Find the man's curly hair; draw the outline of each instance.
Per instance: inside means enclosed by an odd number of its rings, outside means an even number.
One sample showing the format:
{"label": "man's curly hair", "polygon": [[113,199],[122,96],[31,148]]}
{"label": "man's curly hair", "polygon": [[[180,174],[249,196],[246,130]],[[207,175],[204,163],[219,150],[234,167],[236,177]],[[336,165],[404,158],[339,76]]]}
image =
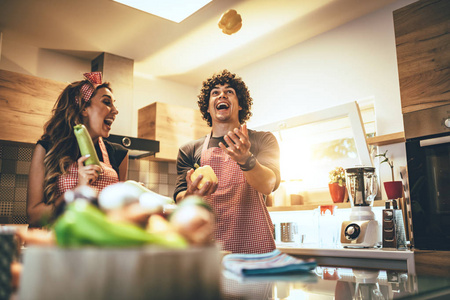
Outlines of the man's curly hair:
{"label": "man's curly hair", "polygon": [[210,78],[203,82],[200,95],[198,95],[198,105],[202,114],[204,120],[206,120],[208,125],[212,128],[212,120],[210,115],[207,111],[209,107],[210,94],[213,88],[219,85],[223,85],[227,84],[231,87],[236,91],[236,95],[238,99],[239,105],[243,109],[239,111],[239,120],[240,124],[244,124],[252,115],[252,112],[250,111],[253,100],[250,95],[248,89],[246,85],[241,78],[225,69],[221,73],[215,74]]}

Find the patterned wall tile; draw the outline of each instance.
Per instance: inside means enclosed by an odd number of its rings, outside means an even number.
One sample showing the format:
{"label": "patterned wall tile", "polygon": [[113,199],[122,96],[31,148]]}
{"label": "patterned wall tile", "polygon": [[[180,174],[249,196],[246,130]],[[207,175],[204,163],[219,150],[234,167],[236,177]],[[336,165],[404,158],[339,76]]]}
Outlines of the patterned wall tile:
{"label": "patterned wall tile", "polygon": [[146,184],[150,183],[149,176],[150,174],[147,172],[139,172],[139,179],[138,181],[143,183]]}
{"label": "patterned wall tile", "polygon": [[14,187],[15,185],[15,174],[3,174],[3,172],[0,176],[0,187]]}
{"label": "patterned wall tile", "polygon": [[140,167],[140,171],[147,171],[149,168],[149,161],[144,159],[140,159],[139,161]]}
{"label": "patterned wall tile", "polygon": [[127,179],[132,180],[139,181],[139,172],[137,171],[130,170],[128,171],[128,175]]}
{"label": "patterned wall tile", "polygon": [[150,161],[149,167],[149,171],[153,173],[159,173],[159,170],[161,162]]}
{"label": "patterned wall tile", "polygon": [[20,201],[17,201],[13,202],[13,208],[12,215],[15,216],[26,216],[26,202]]}
{"label": "patterned wall tile", "polygon": [[177,172],[176,163],[174,162],[169,162],[168,165],[168,173],[171,174],[177,174]]}
{"label": "patterned wall tile", "polygon": [[18,150],[16,146],[8,145],[3,145],[2,154],[2,159],[8,159],[17,160],[18,158]]}
{"label": "patterned wall tile", "polygon": [[135,159],[130,159],[129,162],[129,167],[128,169],[132,171],[139,171],[140,169],[140,164],[139,160]]}
{"label": "patterned wall tile", "polygon": [[3,159],[2,164],[2,168],[0,169],[2,174],[14,174],[16,173],[16,169],[17,161],[15,160],[7,159]]}
{"label": "patterned wall tile", "polygon": [[159,173],[159,183],[162,184],[168,184],[168,176],[167,172],[166,174],[163,173]]}
{"label": "patterned wall tile", "polygon": [[12,218],[9,219],[12,220],[8,223],[15,224],[28,224],[27,219],[27,217],[25,216],[17,216],[13,215]]}
{"label": "patterned wall tile", "polygon": [[26,202],[27,198],[27,189],[26,187],[24,188],[15,188],[14,197],[14,199],[15,203],[17,201]]}
{"label": "patterned wall tile", "polygon": [[0,201],[0,215],[3,216],[10,216],[12,214],[13,206],[13,202]]}
{"label": "patterned wall tile", "polygon": [[153,184],[155,183],[159,183],[159,174],[157,173],[148,173],[148,182]]}
{"label": "patterned wall tile", "polygon": [[16,170],[16,174],[24,174],[28,175],[31,163],[30,161],[17,161]]}
{"label": "patterned wall tile", "polygon": [[8,187],[0,186],[0,202],[13,202],[14,200],[15,191],[14,187]]}
{"label": "patterned wall tile", "polygon": [[26,188],[28,184],[28,175],[16,174],[15,177],[15,187],[18,188]]}
{"label": "patterned wall tile", "polygon": [[18,150],[18,161],[24,161],[31,162],[32,154],[34,150],[34,145],[27,147],[19,147]]}
{"label": "patterned wall tile", "polygon": [[157,173],[164,174],[168,174],[168,162],[161,162],[159,165],[159,169]]}

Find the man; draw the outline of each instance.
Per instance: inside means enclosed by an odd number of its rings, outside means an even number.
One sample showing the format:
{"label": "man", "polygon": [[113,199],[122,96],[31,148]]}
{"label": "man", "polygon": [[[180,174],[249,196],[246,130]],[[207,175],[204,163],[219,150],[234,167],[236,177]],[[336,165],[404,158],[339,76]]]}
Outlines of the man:
{"label": "man", "polygon": [[[223,250],[230,251],[234,253],[266,253],[274,250],[273,225],[265,204],[265,197],[277,188],[280,182],[279,161],[279,147],[276,139],[272,133],[249,130],[245,123],[252,114],[250,110],[253,101],[245,84],[240,77],[225,70],[203,82],[198,104],[203,117],[212,128],[211,134],[182,146],[179,150],[177,161],[177,181],[174,197],[177,202],[189,195],[198,195],[203,197],[211,206],[216,217],[214,234],[216,241],[220,242]],[[198,185],[203,176],[197,177],[194,181],[190,179],[196,163],[201,166],[210,165],[218,177],[218,184],[209,181],[199,190]]]}

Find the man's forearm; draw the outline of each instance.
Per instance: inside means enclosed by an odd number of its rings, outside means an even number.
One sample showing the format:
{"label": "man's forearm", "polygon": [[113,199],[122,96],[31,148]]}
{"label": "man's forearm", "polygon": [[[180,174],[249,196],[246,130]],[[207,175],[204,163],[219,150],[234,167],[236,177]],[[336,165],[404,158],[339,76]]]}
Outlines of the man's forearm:
{"label": "man's forearm", "polygon": [[255,166],[252,170],[248,171],[244,171],[244,175],[248,183],[259,192],[265,195],[269,195],[275,187],[276,181],[276,176],[274,172],[269,168],[262,165],[257,161]]}

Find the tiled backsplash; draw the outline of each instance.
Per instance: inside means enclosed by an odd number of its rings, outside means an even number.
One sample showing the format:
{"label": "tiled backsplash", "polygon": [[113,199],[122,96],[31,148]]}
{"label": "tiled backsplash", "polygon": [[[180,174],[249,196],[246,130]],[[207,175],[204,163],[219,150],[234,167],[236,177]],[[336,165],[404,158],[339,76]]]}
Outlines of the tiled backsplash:
{"label": "tiled backsplash", "polygon": [[[28,175],[32,155],[35,145],[31,144],[18,143],[0,140],[0,224],[26,224],[26,206]],[[176,176],[176,162],[160,162],[130,159],[129,164],[128,179],[139,181],[154,192],[167,196],[172,197],[175,186]]]}
{"label": "tiled backsplash", "polygon": [[34,144],[28,144],[0,141],[0,223],[7,224],[26,224],[26,201],[27,193],[28,175],[32,154],[34,148]]}
{"label": "tiled backsplash", "polygon": [[177,172],[175,162],[162,162],[150,161],[143,159],[138,160],[134,159],[130,159],[129,164],[128,179],[134,180],[142,183],[151,190],[162,195],[172,197],[175,187]]}

